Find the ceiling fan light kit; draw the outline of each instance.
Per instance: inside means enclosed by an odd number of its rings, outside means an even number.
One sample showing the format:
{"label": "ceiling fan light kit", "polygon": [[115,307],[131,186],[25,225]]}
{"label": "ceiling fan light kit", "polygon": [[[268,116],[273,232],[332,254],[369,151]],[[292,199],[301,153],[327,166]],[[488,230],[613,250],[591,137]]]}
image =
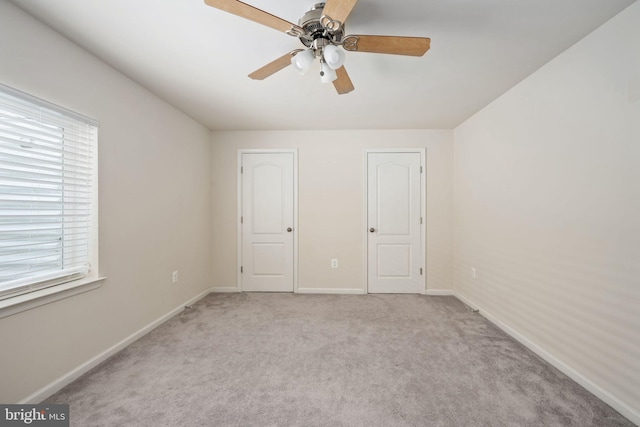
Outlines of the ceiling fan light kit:
{"label": "ceiling fan light kit", "polygon": [[337,74],[335,70],[336,69],[331,68],[324,60],[321,60],[321,64],[320,79],[322,83],[329,83],[335,81],[337,78]]}
{"label": "ceiling fan light kit", "polygon": [[307,73],[316,57],[320,62],[320,80],[324,83],[332,82],[339,95],[353,91],[354,87],[344,67],[346,56],[345,51],[378,53],[417,56],[423,56],[430,47],[430,39],[421,37],[374,36],[360,35],[344,35],[345,27],[344,23],[358,0],[329,0],[325,3],[317,3],[301,17],[297,25],[270,14],[245,3],[235,0],[205,0],[205,4],[270,27],[299,39],[306,48],[293,50],[250,74],[249,78],[261,80],[281,70],[291,63],[300,74]]}
{"label": "ceiling fan light kit", "polygon": [[315,58],[315,54],[311,49],[307,49],[300,52],[292,56],[291,60],[292,64],[297,71],[302,75],[308,71],[312,64]]}
{"label": "ceiling fan light kit", "polygon": [[323,50],[323,56],[328,66],[335,70],[343,66],[346,58],[345,52],[334,45],[327,45]]}

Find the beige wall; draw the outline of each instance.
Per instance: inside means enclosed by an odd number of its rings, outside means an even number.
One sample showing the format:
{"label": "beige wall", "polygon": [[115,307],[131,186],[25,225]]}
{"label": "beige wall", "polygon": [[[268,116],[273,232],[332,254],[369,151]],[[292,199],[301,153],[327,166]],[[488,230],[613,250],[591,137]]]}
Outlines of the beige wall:
{"label": "beige wall", "polygon": [[[363,214],[364,152],[365,148],[403,148],[426,147],[427,211],[427,237],[426,276],[428,289],[452,289],[452,226],[452,131],[411,130],[388,131],[308,131],[212,132],[213,255],[214,287],[236,287],[236,262],[237,161],[238,149],[279,148],[297,148],[299,157],[299,288],[304,289],[327,289],[339,292],[365,291],[366,287],[363,271],[363,231],[366,227]],[[339,259],[339,269],[331,269],[330,261],[333,257]]]}
{"label": "beige wall", "polygon": [[[455,200],[455,289],[458,295],[481,308],[484,313],[509,328],[565,369],[636,423],[640,421],[640,53],[640,2],[635,4],[542,68],[455,130],[454,176]],[[471,279],[470,267],[477,268],[477,279]]]}
{"label": "beige wall", "polygon": [[[101,288],[8,317],[0,319],[0,402],[11,403],[22,400],[210,287],[210,225],[211,216],[209,131],[130,80],[22,12],[6,0],[0,3],[0,82],[100,120],[99,155],[100,273],[108,278]],[[170,282],[172,270],[180,270],[180,281],[176,286]]]}

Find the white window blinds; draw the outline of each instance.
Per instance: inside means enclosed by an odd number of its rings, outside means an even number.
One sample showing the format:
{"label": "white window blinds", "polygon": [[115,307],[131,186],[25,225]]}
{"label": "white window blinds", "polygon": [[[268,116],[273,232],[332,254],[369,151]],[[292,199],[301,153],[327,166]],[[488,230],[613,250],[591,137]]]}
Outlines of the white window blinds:
{"label": "white window blinds", "polygon": [[89,272],[93,217],[94,184],[93,180],[97,139],[97,123],[93,120],[0,85],[0,300],[83,277]]}

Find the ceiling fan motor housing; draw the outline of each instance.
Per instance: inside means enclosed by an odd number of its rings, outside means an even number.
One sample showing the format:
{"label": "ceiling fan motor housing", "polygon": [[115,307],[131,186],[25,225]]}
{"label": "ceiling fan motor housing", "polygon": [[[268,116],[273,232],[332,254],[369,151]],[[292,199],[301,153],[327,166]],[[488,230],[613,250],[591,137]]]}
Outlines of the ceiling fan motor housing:
{"label": "ceiling fan motor housing", "polygon": [[336,31],[330,31],[322,25],[321,20],[323,13],[325,3],[317,3],[307,12],[301,17],[298,24],[304,31],[304,35],[299,37],[300,41],[308,48],[320,49],[329,44],[341,44],[344,33],[344,24],[340,25]]}

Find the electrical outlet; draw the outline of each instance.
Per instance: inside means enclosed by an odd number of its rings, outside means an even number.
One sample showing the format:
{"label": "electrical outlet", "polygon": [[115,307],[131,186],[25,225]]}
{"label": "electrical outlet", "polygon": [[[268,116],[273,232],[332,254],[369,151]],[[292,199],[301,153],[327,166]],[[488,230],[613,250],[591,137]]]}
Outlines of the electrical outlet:
{"label": "electrical outlet", "polygon": [[336,269],[334,268],[338,268],[338,259],[332,259],[331,262],[331,268]]}
{"label": "electrical outlet", "polygon": [[179,279],[178,275],[178,271],[176,270],[177,271],[173,271],[172,276],[172,281],[173,283],[177,283]]}
{"label": "electrical outlet", "polygon": [[472,267],[471,270],[471,277],[474,279],[476,279],[476,268]]}

